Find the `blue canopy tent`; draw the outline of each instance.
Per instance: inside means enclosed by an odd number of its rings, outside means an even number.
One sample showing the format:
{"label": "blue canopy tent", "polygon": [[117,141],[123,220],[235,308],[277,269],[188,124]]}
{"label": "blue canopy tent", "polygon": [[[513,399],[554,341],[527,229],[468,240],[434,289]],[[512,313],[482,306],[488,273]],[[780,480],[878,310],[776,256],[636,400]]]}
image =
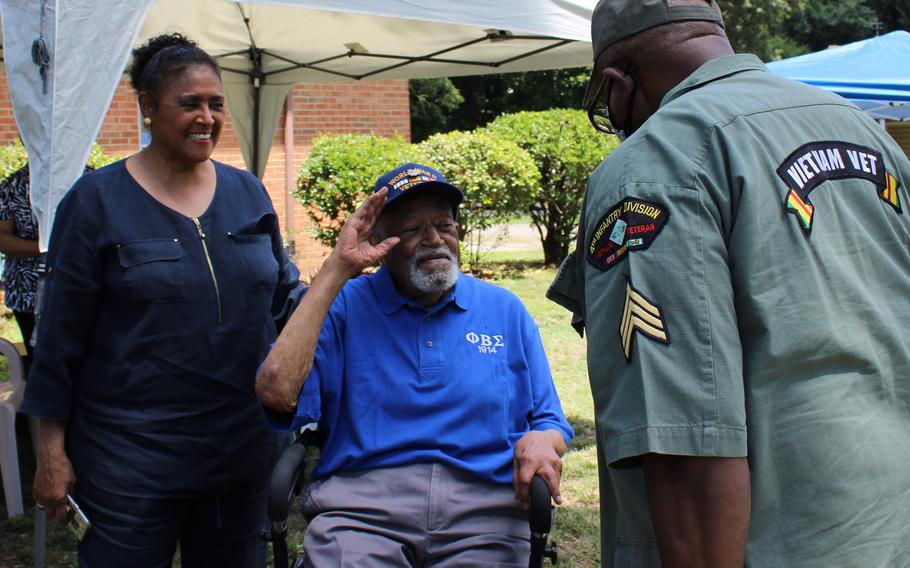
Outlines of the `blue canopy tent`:
{"label": "blue canopy tent", "polygon": [[884,35],[821,51],[774,62],[768,64],[769,69],[776,74],[834,92],[848,99],[865,110],[877,120],[910,121],[910,32],[896,31]]}

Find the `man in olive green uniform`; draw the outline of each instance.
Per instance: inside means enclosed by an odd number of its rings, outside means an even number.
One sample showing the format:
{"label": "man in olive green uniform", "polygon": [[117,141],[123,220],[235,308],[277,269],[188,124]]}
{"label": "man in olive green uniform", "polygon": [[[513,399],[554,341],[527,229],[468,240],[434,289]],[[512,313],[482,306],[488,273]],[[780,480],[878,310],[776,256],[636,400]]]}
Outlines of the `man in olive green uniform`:
{"label": "man in olive green uniform", "polygon": [[648,0],[601,0],[592,20],[595,66],[585,103],[597,129],[622,128],[628,137],[592,174],[580,223],[577,249],[565,262],[547,295],[574,312],[574,324],[587,330],[589,367],[600,448],[603,566],[743,566],[755,567],[906,566],[910,561],[910,221],[906,189],[910,183],[910,163],[885,130],[841,97],[771,75],[754,55],[732,55],[715,2]]}

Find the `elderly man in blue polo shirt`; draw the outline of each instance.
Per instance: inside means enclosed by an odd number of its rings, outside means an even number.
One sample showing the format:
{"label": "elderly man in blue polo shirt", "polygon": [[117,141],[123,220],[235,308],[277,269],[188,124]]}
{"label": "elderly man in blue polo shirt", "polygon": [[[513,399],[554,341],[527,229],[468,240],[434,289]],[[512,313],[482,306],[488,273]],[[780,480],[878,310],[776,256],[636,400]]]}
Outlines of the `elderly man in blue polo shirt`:
{"label": "elderly man in blue polo shirt", "polygon": [[[463,193],[432,168],[408,163],[380,177],[371,196],[346,223],[333,250],[260,370],[256,390],[273,424],[289,429],[316,419],[327,436],[303,509],[310,522],[304,543],[311,566],[527,566],[529,530],[524,510],[532,475],[541,475],[559,503],[561,457],[574,433],[562,413],[537,327],[519,299],[508,291],[460,273],[457,212]],[[381,258],[382,266],[376,274],[353,277]]]}

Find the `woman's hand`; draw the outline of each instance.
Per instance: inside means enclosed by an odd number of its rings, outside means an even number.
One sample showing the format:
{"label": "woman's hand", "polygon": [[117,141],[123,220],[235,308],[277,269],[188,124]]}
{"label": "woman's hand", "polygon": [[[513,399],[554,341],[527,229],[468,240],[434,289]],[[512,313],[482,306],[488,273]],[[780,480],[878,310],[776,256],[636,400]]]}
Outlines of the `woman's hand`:
{"label": "woman's hand", "polygon": [[66,423],[41,419],[39,429],[39,444],[37,458],[37,465],[33,488],[33,497],[37,508],[45,510],[49,517],[64,520],[67,515],[67,495],[75,484],[76,479],[72,465],[65,452],[64,445]]}

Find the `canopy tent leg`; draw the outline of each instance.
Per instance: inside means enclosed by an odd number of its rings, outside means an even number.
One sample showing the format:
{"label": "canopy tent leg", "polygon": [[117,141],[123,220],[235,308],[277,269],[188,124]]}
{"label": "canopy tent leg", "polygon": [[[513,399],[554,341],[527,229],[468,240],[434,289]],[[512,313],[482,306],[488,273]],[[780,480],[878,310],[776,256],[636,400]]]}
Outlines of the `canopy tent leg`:
{"label": "canopy tent leg", "polygon": [[253,108],[252,149],[252,165],[253,173],[261,179],[264,174],[265,164],[260,165],[260,126],[261,104],[261,90],[262,84],[265,80],[265,76],[262,69],[262,50],[253,46],[250,50],[250,58],[253,68],[250,74],[253,88]]}
{"label": "canopy tent leg", "polygon": [[289,255],[293,256],[295,252],[295,241],[293,237],[294,221],[294,205],[293,192],[295,188],[294,155],[294,146],[295,142],[294,131],[293,89],[286,95],[285,104],[284,141],[285,151],[285,218],[284,231],[289,237],[286,242],[286,246]]}

